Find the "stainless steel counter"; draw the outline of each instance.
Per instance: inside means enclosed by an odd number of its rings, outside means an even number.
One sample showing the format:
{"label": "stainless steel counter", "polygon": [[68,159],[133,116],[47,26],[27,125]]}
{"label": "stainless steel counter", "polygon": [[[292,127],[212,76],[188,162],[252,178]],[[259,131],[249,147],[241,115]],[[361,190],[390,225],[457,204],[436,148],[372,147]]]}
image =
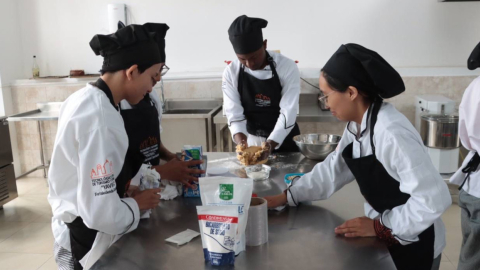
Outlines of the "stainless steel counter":
{"label": "stainless steel counter", "polygon": [[8,121],[49,121],[58,120],[60,108],[63,102],[49,102],[47,103],[37,103],[38,109],[14,115],[8,117]]}
{"label": "stainless steel counter", "polygon": [[41,164],[17,177],[17,179],[27,175],[38,170],[43,170],[44,174],[44,178],[47,178],[47,171],[49,167],[48,162],[45,162],[44,153],[45,152],[44,145],[44,136],[41,121],[51,121],[58,120],[59,116],[59,112],[62,104],[62,102],[48,102],[44,103],[37,103],[37,110],[34,110],[10,116],[7,120],[10,122],[23,121],[36,121],[39,133],[40,147],[40,154]]}
{"label": "stainless steel counter", "polygon": [[[322,111],[316,103],[307,103],[303,104],[301,103],[299,108],[299,112],[297,116],[297,122],[339,122],[339,120],[332,115],[330,111]],[[226,116],[221,112],[214,117],[214,124],[227,124],[228,122]]]}
{"label": "stainless steel counter", "polygon": [[[287,208],[281,212],[269,211],[269,242],[259,247],[249,247],[236,258],[235,269],[358,269],[395,269],[393,262],[384,244],[375,238],[366,238],[348,239],[334,235],[334,228],[344,222],[346,218],[352,218],[363,215],[363,200],[355,183],[350,183],[327,201],[315,202],[311,205],[301,205],[296,208]],[[200,199],[179,197],[171,201],[162,201],[149,220],[142,220],[135,231],[124,236],[110,248],[92,269],[214,269],[204,261],[201,238],[197,237],[189,243],[180,247],[165,242],[165,239],[186,229],[199,230],[195,206],[201,205]],[[268,163],[272,168],[270,179],[254,183],[254,192],[260,196],[277,194],[287,187],[283,180],[285,173],[310,171],[317,162],[305,158],[299,153],[293,154],[277,154]],[[209,167],[221,166],[229,168],[231,174],[243,176],[241,167],[235,157],[235,153],[208,153]]]}

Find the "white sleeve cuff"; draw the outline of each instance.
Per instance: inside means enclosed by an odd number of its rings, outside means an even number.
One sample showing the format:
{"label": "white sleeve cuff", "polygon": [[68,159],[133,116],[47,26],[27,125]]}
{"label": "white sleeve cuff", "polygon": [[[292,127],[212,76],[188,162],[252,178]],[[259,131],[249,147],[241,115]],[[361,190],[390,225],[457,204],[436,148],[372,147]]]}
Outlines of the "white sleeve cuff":
{"label": "white sleeve cuff", "polygon": [[274,149],[279,149],[283,143],[289,132],[286,131],[291,131],[291,129],[286,129],[288,130],[283,129],[285,130],[274,130],[270,135],[267,140],[270,140],[278,143],[277,147]]}
{"label": "white sleeve cuff", "polygon": [[287,192],[287,201],[289,206],[297,207],[295,206],[297,206],[299,202],[295,199],[292,197],[292,193],[290,189],[288,189]]}
{"label": "white sleeve cuff", "polygon": [[416,237],[412,239],[406,239],[401,237],[397,235],[396,234],[391,225],[388,215],[392,211],[386,210],[380,216],[380,223],[384,226],[391,230],[392,235],[393,235],[398,242],[402,245],[407,245],[419,241],[419,239],[420,238]]}
{"label": "white sleeve cuff", "polygon": [[246,126],[246,120],[238,122],[232,122],[229,127],[232,137],[232,139],[235,143],[234,139],[234,135],[240,133],[242,133],[248,136],[248,132]]}
{"label": "white sleeve cuff", "polygon": [[140,219],[140,211],[137,202],[132,198],[122,198],[121,200],[128,205],[130,210],[132,210],[133,214],[133,218],[134,218],[133,222],[131,226],[125,233],[128,233],[136,229],[139,223]]}

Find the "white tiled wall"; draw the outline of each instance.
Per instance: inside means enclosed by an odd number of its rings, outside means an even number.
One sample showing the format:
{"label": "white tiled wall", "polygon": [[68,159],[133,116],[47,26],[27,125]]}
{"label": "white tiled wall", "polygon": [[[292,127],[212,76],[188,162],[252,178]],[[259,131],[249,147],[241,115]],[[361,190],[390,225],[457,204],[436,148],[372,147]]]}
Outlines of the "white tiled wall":
{"label": "white tiled wall", "polygon": [[[413,123],[415,110],[414,103],[414,96],[421,94],[438,94],[443,95],[456,101],[458,106],[465,89],[475,77],[469,76],[457,77],[404,77],[406,92],[392,99],[388,100]],[[23,112],[36,109],[36,102],[47,102],[64,101],[69,95],[85,86],[84,82],[81,84],[34,86],[12,86],[12,94],[14,113]],[[222,98],[221,79],[214,80],[182,81],[168,81],[164,83],[165,99],[216,98]],[[16,122],[18,146],[22,173],[40,164],[40,147],[37,122]],[[346,123],[311,123],[299,123],[301,133],[325,133],[342,134]],[[44,142],[46,150],[45,158],[50,159],[57,127],[57,121],[49,121],[41,123],[45,134]],[[318,93],[319,90],[301,81],[301,93]],[[306,81],[318,87],[318,78],[310,78]],[[42,176],[42,171],[37,171],[35,176]],[[156,92],[160,92],[158,86]]]}

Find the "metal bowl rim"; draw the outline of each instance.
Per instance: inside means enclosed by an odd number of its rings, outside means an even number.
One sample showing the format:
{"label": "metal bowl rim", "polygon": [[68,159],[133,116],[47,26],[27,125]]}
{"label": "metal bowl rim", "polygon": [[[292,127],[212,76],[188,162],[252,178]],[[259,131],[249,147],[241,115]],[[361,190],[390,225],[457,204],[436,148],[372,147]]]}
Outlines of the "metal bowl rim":
{"label": "metal bowl rim", "polygon": [[452,122],[459,121],[459,116],[457,115],[448,115],[430,114],[426,114],[428,115],[423,115],[422,114],[421,119],[426,121],[443,122]]}
{"label": "metal bowl rim", "polygon": [[[310,133],[306,134],[303,134],[297,135],[293,137],[293,141],[297,144],[310,145],[327,145],[338,144],[340,141],[342,137],[342,136],[336,134],[322,133]],[[338,138],[338,141],[336,142],[328,142],[313,144],[315,143],[309,143],[297,141],[296,138],[298,138],[301,136],[306,136],[308,135],[322,135],[333,136],[334,138]]]}

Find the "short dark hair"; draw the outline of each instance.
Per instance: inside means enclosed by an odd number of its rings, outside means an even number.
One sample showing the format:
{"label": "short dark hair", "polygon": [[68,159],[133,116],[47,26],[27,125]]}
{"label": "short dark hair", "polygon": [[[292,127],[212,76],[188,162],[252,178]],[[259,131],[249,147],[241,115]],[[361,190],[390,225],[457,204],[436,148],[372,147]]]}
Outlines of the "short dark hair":
{"label": "short dark hair", "polygon": [[[139,73],[143,73],[144,72],[153,65],[138,65],[138,69]],[[118,71],[120,70],[114,70],[110,71],[100,70],[100,74],[103,75],[106,73],[113,73]]]}
{"label": "short dark hair", "polygon": [[[323,69],[321,71],[324,77],[328,84],[333,90],[338,92],[345,93],[348,89],[350,85],[347,84],[331,76]],[[357,89],[361,94],[362,96],[366,97],[369,101],[373,102],[374,101],[378,98],[378,96],[362,90],[357,88]]]}

